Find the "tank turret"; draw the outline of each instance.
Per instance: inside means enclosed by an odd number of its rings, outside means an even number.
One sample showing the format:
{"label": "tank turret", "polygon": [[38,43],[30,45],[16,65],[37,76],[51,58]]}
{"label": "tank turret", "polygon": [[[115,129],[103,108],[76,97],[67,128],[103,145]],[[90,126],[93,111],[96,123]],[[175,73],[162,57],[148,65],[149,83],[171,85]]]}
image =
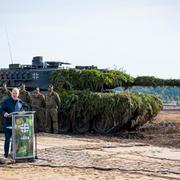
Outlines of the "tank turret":
{"label": "tank turret", "polygon": [[46,90],[49,83],[50,85],[51,81],[51,77],[52,73],[61,68],[62,68],[62,65],[65,64],[69,65],[70,63],[63,62],[57,61],[49,61],[43,62],[43,57],[41,56],[35,56],[37,57],[33,57],[31,65],[13,64],[9,64],[9,68],[6,68],[0,69],[0,85],[1,87],[3,83],[6,82],[8,87],[19,87],[22,83],[26,84],[26,86],[29,90],[39,87],[43,90]]}

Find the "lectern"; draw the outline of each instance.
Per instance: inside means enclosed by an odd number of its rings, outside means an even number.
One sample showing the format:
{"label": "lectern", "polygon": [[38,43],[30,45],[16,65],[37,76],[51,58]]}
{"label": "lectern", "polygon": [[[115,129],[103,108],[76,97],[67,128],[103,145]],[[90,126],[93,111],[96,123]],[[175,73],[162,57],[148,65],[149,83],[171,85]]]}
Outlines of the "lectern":
{"label": "lectern", "polygon": [[34,128],[34,111],[26,111],[22,112],[15,112],[11,113],[12,119],[12,158],[14,161],[22,159],[35,159],[36,153],[36,142]]}

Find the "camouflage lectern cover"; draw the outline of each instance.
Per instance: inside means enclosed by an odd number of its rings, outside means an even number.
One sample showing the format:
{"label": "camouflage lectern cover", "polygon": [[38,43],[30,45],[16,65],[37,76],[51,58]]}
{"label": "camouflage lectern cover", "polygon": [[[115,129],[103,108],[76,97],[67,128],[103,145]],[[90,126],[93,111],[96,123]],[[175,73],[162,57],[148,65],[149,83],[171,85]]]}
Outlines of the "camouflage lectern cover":
{"label": "camouflage lectern cover", "polygon": [[29,158],[33,158],[35,157],[34,138],[34,117],[33,113],[17,113],[12,116],[13,124],[13,159],[20,159]]}

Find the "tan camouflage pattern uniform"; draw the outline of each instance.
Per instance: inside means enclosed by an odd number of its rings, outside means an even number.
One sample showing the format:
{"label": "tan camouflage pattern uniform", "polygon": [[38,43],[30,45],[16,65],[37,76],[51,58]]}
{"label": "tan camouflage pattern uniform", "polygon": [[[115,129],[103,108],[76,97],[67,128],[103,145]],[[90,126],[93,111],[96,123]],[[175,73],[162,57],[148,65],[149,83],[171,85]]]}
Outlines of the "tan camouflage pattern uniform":
{"label": "tan camouflage pattern uniform", "polygon": [[0,91],[0,106],[4,100],[9,96],[11,96],[11,92],[7,89],[2,88]]}
{"label": "tan camouflage pattern uniform", "polygon": [[58,133],[58,109],[60,109],[61,101],[59,95],[55,92],[53,91],[51,94],[47,93],[45,97],[46,111],[46,132],[51,133],[51,127],[53,127],[53,133]]}
{"label": "tan camouflage pattern uniform", "polygon": [[33,94],[32,97],[32,110],[35,111],[36,111],[34,115],[34,119],[35,127],[36,132],[40,132],[38,131],[42,132],[45,131],[45,127],[44,127],[46,122],[45,119],[45,99],[44,94],[43,96],[40,92],[38,95]]}
{"label": "tan camouflage pattern uniform", "polygon": [[24,90],[20,90],[19,93],[20,91],[19,98],[20,99],[29,105],[30,105],[32,100],[31,99],[31,95],[28,91]]}

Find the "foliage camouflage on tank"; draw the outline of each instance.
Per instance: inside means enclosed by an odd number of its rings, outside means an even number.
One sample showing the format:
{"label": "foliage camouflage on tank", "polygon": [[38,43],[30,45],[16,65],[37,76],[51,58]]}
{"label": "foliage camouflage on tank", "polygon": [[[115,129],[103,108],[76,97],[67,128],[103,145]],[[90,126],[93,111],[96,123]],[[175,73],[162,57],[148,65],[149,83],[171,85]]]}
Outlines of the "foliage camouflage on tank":
{"label": "foliage camouflage on tank", "polygon": [[93,132],[102,133],[111,133],[118,132],[123,129],[132,129],[136,127],[145,123],[155,117],[162,108],[162,101],[158,97],[150,95],[144,94],[123,93],[119,94],[111,93],[98,93],[87,91],[70,91],[63,94],[60,93],[62,101],[60,131],[65,132],[71,131],[77,133]]}
{"label": "foliage camouflage on tank", "polygon": [[162,107],[162,103],[161,99],[156,96],[139,93],[129,93],[125,92],[121,93],[104,93],[105,89],[124,85],[130,85],[135,79],[123,72],[117,71],[91,69],[76,70],[78,69],[65,69],[60,71],[56,71],[53,75],[52,79],[55,86],[60,95],[62,100],[61,119],[60,128],[62,132],[66,132],[71,131],[77,133],[93,132],[102,133],[111,133],[118,132],[122,129],[132,129],[147,122],[147,121],[151,120],[158,114]]}

